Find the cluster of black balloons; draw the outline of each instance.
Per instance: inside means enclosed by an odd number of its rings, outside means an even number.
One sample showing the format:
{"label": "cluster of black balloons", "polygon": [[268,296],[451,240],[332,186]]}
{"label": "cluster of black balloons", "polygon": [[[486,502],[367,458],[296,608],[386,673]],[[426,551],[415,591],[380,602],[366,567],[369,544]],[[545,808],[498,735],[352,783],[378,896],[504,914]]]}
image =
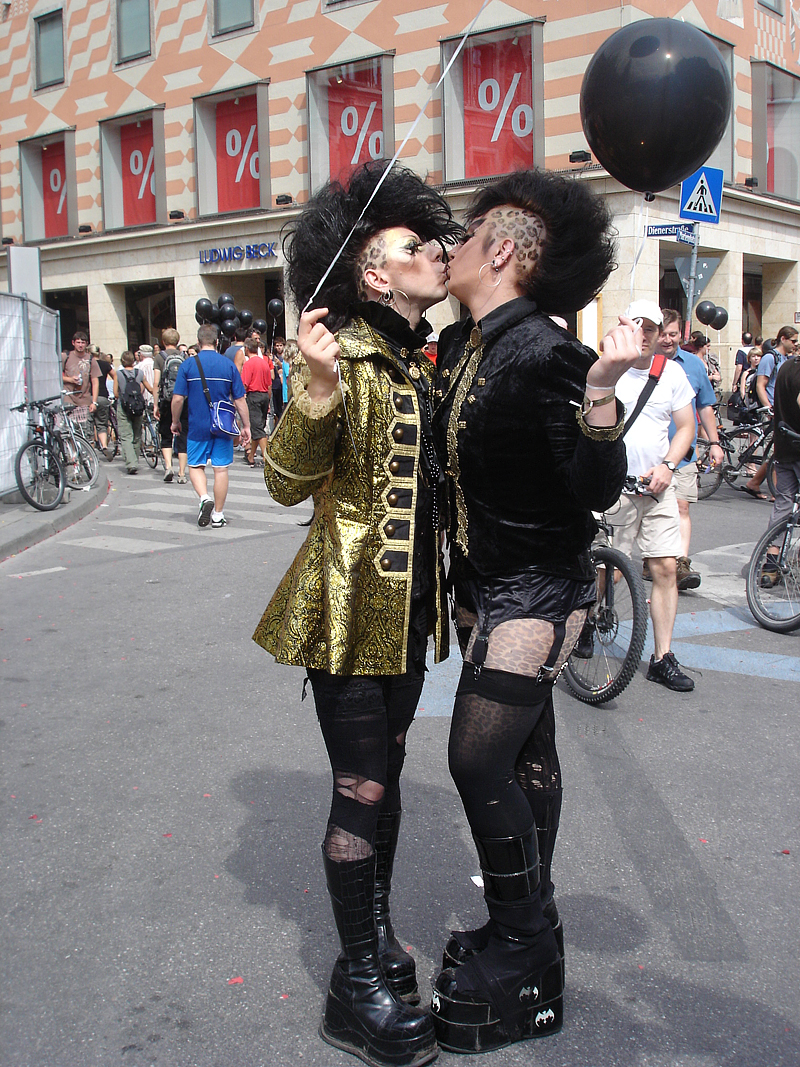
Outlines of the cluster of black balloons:
{"label": "cluster of black balloons", "polygon": [[703,300],[695,307],[695,315],[699,322],[716,330],[722,330],[726,325],[728,321],[728,313],[725,308],[715,305],[711,300]]}
{"label": "cluster of black balloons", "polygon": [[[242,328],[247,329],[251,327],[264,336],[268,330],[268,322],[263,319],[254,319],[251,311],[244,309],[237,311],[233,295],[224,293],[219,296],[216,304],[206,297],[200,298],[195,304],[195,319],[200,324],[214,324],[218,326],[222,334],[228,337],[233,337],[237,329]],[[277,320],[284,312],[284,302],[276,297],[269,301],[267,310],[272,319]]]}
{"label": "cluster of black balloons", "polygon": [[613,177],[629,188],[646,194],[659,192],[682,182],[705,163],[721,140],[731,117],[732,81],[720,51],[702,31],[678,19],[658,18],[638,20],[611,35],[600,47],[588,65],[581,89],[580,109],[585,138],[597,159]]}

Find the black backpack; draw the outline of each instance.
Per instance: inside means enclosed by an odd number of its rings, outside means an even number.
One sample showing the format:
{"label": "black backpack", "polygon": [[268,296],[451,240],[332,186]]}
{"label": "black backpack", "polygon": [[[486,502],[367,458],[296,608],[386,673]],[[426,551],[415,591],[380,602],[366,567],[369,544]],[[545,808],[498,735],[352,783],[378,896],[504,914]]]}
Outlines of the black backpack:
{"label": "black backpack", "polygon": [[120,393],[120,403],[124,412],[130,417],[142,416],[145,409],[145,403],[139,383],[136,379],[135,371],[132,372],[133,376],[129,376],[125,369],[120,370],[123,380],[123,387]]}
{"label": "black backpack", "polygon": [[179,369],[184,357],[181,355],[170,355],[165,357],[165,363],[161,378],[160,393],[162,399],[166,401],[171,401],[173,395],[175,383]]}

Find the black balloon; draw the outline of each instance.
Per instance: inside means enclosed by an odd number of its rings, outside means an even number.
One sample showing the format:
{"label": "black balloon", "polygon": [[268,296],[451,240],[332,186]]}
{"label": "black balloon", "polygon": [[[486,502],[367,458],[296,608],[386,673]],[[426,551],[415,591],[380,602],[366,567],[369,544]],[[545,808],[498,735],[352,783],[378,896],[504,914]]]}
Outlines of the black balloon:
{"label": "black balloon", "polygon": [[699,322],[705,325],[711,325],[717,310],[716,304],[709,300],[703,300],[695,307],[695,315]]}
{"label": "black balloon", "polygon": [[241,310],[238,314],[241,326],[244,328],[249,328],[253,321],[252,311],[246,310]]}
{"label": "black balloon", "polygon": [[235,333],[237,327],[235,319],[227,318],[221,322],[220,329],[223,334],[228,337],[232,337]]}
{"label": "black balloon", "polygon": [[718,331],[723,329],[726,325],[728,321],[728,313],[725,308],[718,306],[715,308],[715,312],[714,316],[709,324],[711,328]]}
{"label": "black balloon", "polygon": [[220,320],[220,311],[218,307],[212,304],[210,313],[208,317],[212,323],[218,323]]}
{"label": "black balloon", "polygon": [[206,324],[207,320],[200,313],[196,311],[195,316],[196,322],[200,325]]}
{"label": "black balloon", "polygon": [[267,309],[269,314],[273,319],[277,319],[283,314],[284,308],[284,302],[279,298],[274,298],[269,301]]}
{"label": "black balloon", "polygon": [[252,328],[259,332],[262,335],[266,333],[268,329],[268,325],[265,319],[254,319],[252,323]]}
{"label": "black balloon", "polygon": [[223,293],[218,298],[217,304],[220,309],[226,304],[235,305],[235,298],[231,294]]}
{"label": "black balloon", "polygon": [[236,316],[236,310],[234,305],[231,301],[219,306],[219,315],[221,320],[232,319]]}
{"label": "black balloon", "polygon": [[201,298],[197,300],[195,307],[196,315],[201,316],[206,321],[210,319],[214,305],[209,298]]}
{"label": "black balloon", "polygon": [[584,133],[595,156],[614,178],[633,190],[652,194],[682,182],[706,161],[721,140],[731,116],[731,78],[719,51],[705,34],[694,27],[673,18],[641,19],[612,34],[600,47],[587,67],[581,90],[580,107]]}

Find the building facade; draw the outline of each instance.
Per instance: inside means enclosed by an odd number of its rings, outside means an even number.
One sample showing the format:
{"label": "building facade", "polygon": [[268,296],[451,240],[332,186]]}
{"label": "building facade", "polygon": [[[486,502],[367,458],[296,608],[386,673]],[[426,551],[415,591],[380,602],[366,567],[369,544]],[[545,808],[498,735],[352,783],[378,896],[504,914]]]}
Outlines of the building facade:
{"label": "building facade", "polygon": [[[283,294],[282,232],[305,200],[330,177],[343,175],[358,162],[390,156],[411,131],[400,158],[441,188],[459,211],[480,182],[517,167],[536,165],[575,173],[610,200],[619,233],[619,266],[599,300],[578,316],[573,328],[592,346],[635,293],[686,310],[678,269],[688,246],[643,235],[644,223],[677,222],[679,189],[666,190],[649,204],[611,179],[595,161],[572,163],[569,157],[587,150],[579,114],[580,83],[591,56],[609,35],[634,19],[680,17],[709,35],[731,72],[733,99],[729,128],[709,164],[723,168],[725,184],[719,225],[701,224],[700,260],[708,280],[703,295],[728,309],[729,324],[714,340],[728,365],[744,327],[771,336],[799,312],[797,283],[800,236],[800,5],[797,0],[709,0],[612,4],[607,0],[490,0],[439,90],[433,88],[482,3],[478,0],[419,6],[418,0],[13,0],[0,5],[0,195],[3,242],[40,246],[45,301],[62,313],[64,343],[81,326],[107,352],[159,339],[161,328],[176,324],[186,337],[194,331],[194,302],[226,292],[261,318],[271,297]],[[433,313],[437,327],[451,321],[455,308],[443,305]],[[294,333],[294,309],[275,328]],[[0,286],[7,256],[0,252]]]}

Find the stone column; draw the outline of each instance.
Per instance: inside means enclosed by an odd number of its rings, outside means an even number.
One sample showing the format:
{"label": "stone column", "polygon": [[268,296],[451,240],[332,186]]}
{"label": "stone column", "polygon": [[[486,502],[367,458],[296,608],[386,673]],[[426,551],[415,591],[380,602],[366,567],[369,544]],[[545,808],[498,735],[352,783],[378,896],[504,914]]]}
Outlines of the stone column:
{"label": "stone column", "polygon": [[102,352],[111,352],[118,358],[120,353],[128,348],[125,286],[96,283],[87,285],[88,311],[92,342],[98,344]]}
{"label": "stone column", "polygon": [[762,269],[762,331],[764,338],[774,338],[781,327],[785,325],[795,325],[795,312],[800,310],[798,299],[798,261],[783,262],[764,262]]}

